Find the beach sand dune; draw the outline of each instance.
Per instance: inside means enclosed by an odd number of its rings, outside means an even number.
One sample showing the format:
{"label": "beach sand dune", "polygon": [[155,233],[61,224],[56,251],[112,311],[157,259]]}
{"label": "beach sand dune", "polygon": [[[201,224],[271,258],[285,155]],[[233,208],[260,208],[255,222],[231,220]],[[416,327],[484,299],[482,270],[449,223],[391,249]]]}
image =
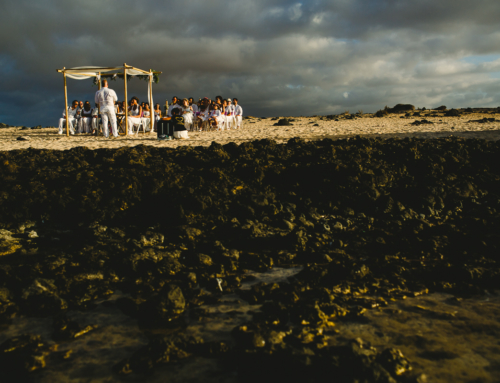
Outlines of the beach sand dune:
{"label": "beach sand dune", "polygon": [[[232,142],[241,143],[261,139],[270,139],[280,143],[287,142],[290,138],[297,137],[307,140],[314,140],[326,138],[337,139],[355,136],[390,138],[397,137],[439,138],[452,135],[467,138],[479,138],[497,141],[500,137],[500,120],[495,119],[496,114],[474,113],[456,117],[434,116],[424,114],[420,117],[406,117],[401,114],[392,114],[386,117],[378,118],[368,114],[352,116],[339,116],[335,120],[319,116],[311,117],[291,117],[291,126],[275,126],[277,119],[250,117],[244,120],[242,128],[238,130],[211,132],[190,132],[190,140],[157,141],[155,132],[130,136],[121,136],[115,139],[109,139],[87,135],[66,136],[57,134],[57,128],[33,129],[24,129],[17,127],[0,129],[0,150],[12,150],[32,148],[39,149],[65,150],[75,147],[84,146],[90,149],[127,147],[139,145],[174,148],[180,146],[208,146],[214,141],[221,144]],[[420,121],[424,119],[432,123],[415,125],[415,121]],[[486,118],[492,120],[485,122],[476,122]],[[19,136],[26,140],[18,140]]]}

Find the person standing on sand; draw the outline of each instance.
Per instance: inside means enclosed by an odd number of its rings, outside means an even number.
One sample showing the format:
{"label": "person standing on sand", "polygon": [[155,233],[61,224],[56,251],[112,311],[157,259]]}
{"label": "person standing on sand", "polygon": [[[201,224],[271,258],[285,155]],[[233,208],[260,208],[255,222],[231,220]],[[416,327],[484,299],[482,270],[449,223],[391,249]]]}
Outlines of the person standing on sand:
{"label": "person standing on sand", "polygon": [[103,80],[102,89],[97,91],[95,95],[95,103],[99,105],[101,114],[103,127],[104,135],[107,139],[109,137],[108,122],[108,118],[112,128],[112,133],[114,137],[118,137],[117,126],[117,122],[114,103],[118,100],[117,96],[114,90],[108,88],[108,84],[107,80]]}
{"label": "person standing on sand", "polygon": [[243,110],[241,106],[239,105],[238,104],[238,99],[236,98],[233,99],[234,107],[234,117],[235,129],[239,129],[241,125],[242,119]]}

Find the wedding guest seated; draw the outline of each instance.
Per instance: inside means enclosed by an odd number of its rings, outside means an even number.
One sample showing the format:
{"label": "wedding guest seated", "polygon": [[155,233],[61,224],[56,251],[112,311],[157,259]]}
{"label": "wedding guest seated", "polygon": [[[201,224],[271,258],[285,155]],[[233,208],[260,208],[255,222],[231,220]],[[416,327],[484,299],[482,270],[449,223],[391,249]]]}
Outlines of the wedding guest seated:
{"label": "wedding guest seated", "polygon": [[220,126],[222,121],[221,117],[221,113],[219,109],[219,105],[215,103],[214,105],[213,103],[212,109],[210,112],[209,122],[212,127],[216,128],[216,130],[220,130]]}
{"label": "wedding guest seated", "polygon": [[96,134],[96,133],[98,130],[98,126],[100,122],[100,118],[98,105],[96,103],[95,106],[92,111],[92,134]]}
{"label": "wedding guest seated", "polygon": [[154,121],[154,131],[157,131],[157,125],[158,121],[162,118],[162,114],[160,105],[158,102],[156,105],[155,103],[154,116],[155,120]]}
{"label": "wedding guest seated", "polygon": [[238,99],[236,98],[233,99],[234,107],[234,121],[235,129],[239,129],[241,127],[242,121],[243,110],[241,106],[238,103]]}
{"label": "wedding guest seated", "polygon": [[178,107],[178,103],[179,99],[175,96],[172,98],[172,102],[170,106],[168,107],[167,114],[168,117],[171,117],[171,111],[174,107],[176,108]]}
{"label": "wedding guest seated", "polygon": [[145,131],[149,131],[151,130],[150,125],[151,112],[150,111],[149,104],[147,103],[142,103],[144,104],[143,109],[142,118],[143,126],[145,127]]}
{"label": "wedding guest seated", "polygon": [[200,108],[197,117],[196,123],[199,131],[202,131],[204,122],[208,120],[209,116],[209,105],[208,98],[205,97],[200,103]]}
{"label": "wedding guest seated", "polygon": [[196,112],[198,112],[198,106],[194,101],[193,97],[191,97],[187,100],[189,100],[189,104],[192,108],[193,114],[193,116],[196,116]]}
{"label": "wedding guest seated", "polygon": [[[128,109],[128,126],[129,130],[128,134],[134,135],[134,126],[138,126],[141,122],[142,108],[139,104],[139,102],[138,98],[134,96],[130,101],[130,105]],[[124,119],[123,124],[125,124],[125,120]]]}
{"label": "wedding guest seated", "polygon": [[185,99],[182,100],[182,106],[183,107],[179,108],[181,112],[180,113],[184,119],[184,124],[187,130],[192,130],[193,122],[193,110],[191,105],[189,105],[189,100],[185,98]]}
{"label": "wedding guest seated", "polygon": [[173,108],[171,112],[172,114],[173,134],[174,138],[181,139],[187,139],[189,138],[187,130],[185,126],[184,118],[180,115],[181,111],[179,108]]}
{"label": "wedding guest seated", "polygon": [[90,133],[91,130],[92,116],[93,109],[92,109],[89,101],[86,101],[83,106],[83,108],[80,113],[80,119],[78,122],[78,133]]}
{"label": "wedding guest seated", "polygon": [[70,132],[73,136],[75,134],[76,120],[77,111],[78,105],[78,101],[74,100],[71,105],[67,108],[69,109],[63,111],[63,116],[64,117],[59,120],[59,135],[63,134],[63,129],[65,128],[66,124],[66,113],[68,113],[69,127]]}

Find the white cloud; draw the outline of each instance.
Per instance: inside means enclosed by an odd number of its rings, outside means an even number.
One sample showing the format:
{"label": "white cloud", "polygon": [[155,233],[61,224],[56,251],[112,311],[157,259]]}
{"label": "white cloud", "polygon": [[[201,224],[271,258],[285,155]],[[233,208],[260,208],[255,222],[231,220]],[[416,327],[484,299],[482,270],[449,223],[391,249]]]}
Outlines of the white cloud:
{"label": "white cloud", "polygon": [[289,17],[291,21],[296,21],[301,18],[301,17],[303,14],[302,8],[302,4],[301,3],[297,3],[290,7],[289,7],[288,11]]}
{"label": "white cloud", "polygon": [[[156,100],[170,99],[174,95],[199,97],[221,95],[239,98],[247,113],[257,115],[330,114],[350,109],[368,112],[399,103],[430,107],[444,104],[450,107],[473,106],[498,106],[500,97],[500,78],[495,78],[500,70],[500,33],[497,26],[500,13],[497,0],[483,0],[480,7],[471,8],[466,0],[419,1],[399,0],[379,0],[368,6],[361,0],[298,2],[294,0],[235,0],[229,4],[222,0],[203,2],[192,0],[167,5],[161,0],[108,0],[105,7],[97,0],[88,1],[85,6],[64,0],[46,0],[42,7],[29,0],[4,3],[0,17],[0,33],[10,38],[0,40],[0,67],[9,69],[9,75],[0,78],[0,108],[4,122],[28,125],[53,123],[54,115],[59,115],[63,104],[62,79],[56,68],[84,65],[118,65],[124,62],[145,69],[156,69],[164,72],[154,90]],[[69,97],[91,98],[95,89],[90,82],[70,80]],[[129,93],[145,98],[145,84],[133,79],[129,85]],[[122,98],[122,82],[111,82]],[[478,58],[471,62],[465,59],[472,56]],[[30,113],[22,113],[29,104]]]}

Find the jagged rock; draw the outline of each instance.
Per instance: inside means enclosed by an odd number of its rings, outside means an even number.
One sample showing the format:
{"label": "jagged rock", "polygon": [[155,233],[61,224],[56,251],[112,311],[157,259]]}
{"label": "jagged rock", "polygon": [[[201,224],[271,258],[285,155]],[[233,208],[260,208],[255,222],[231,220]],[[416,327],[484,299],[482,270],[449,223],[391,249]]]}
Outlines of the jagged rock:
{"label": "jagged rock", "polygon": [[15,252],[22,247],[21,246],[19,239],[12,237],[12,233],[9,231],[2,229],[0,229],[0,256],[11,254]]}
{"label": "jagged rock", "polygon": [[274,126],[288,126],[292,125],[289,120],[290,119],[283,118],[285,119],[280,119],[276,124],[275,122]]}

